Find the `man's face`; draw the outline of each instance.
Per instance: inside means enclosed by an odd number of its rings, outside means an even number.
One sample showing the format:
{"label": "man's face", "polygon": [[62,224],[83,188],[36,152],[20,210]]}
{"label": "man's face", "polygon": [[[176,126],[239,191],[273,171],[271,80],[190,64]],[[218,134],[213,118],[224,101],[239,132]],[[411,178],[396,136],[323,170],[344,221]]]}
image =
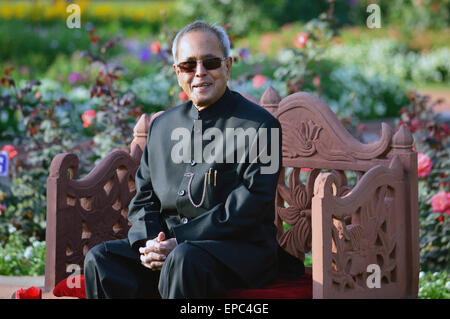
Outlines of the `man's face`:
{"label": "man's face", "polygon": [[[183,72],[178,66],[174,65],[179,84],[197,108],[206,108],[218,100],[224,93],[230,76],[232,63],[231,58],[221,62],[219,69],[207,70],[201,62],[197,63],[195,70],[192,72]],[[212,58],[225,58],[220,46],[219,40],[212,32],[192,31],[182,36],[178,43],[177,62],[197,61]]]}

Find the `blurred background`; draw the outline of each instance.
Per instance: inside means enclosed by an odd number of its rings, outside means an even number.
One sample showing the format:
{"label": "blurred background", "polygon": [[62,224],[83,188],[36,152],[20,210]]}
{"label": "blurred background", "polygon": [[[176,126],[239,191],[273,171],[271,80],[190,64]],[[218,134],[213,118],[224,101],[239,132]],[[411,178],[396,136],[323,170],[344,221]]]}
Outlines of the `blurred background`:
{"label": "blurred background", "polygon": [[[185,101],[186,97],[178,86],[172,66],[171,45],[176,32],[188,23],[201,19],[226,27],[232,43],[233,68],[229,88],[259,98],[270,85],[283,97],[294,92],[305,91],[315,93],[329,105],[349,131],[363,142],[377,140],[381,121],[386,121],[395,127],[404,124],[413,132],[419,154],[421,245],[421,298],[450,298],[449,266],[450,262],[450,209],[448,144],[450,100],[450,0],[303,0],[186,0],[156,1],[46,0],[0,1],[0,150],[9,157],[9,173],[0,179],[0,275],[42,275],[44,271],[45,241],[45,186],[51,161],[56,154],[70,150],[80,157],[80,177],[89,172],[98,160],[115,148],[126,149],[132,138],[132,129],[139,114],[167,109]],[[74,8],[67,11],[70,4],[76,4],[79,9],[79,26]]]}

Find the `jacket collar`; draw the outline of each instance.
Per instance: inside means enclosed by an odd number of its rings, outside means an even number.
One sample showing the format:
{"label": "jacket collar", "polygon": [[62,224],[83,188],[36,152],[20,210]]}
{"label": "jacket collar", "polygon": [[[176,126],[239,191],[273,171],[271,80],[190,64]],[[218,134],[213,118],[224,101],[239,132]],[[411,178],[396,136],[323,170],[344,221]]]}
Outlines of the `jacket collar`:
{"label": "jacket collar", "polygon": [[194,119],[209,119],[229,114],[235,106],[233,102],[233,94],[227,86],[223,95],[216,102],[209,106],[205,109],[200,111],[195,107],[192,101],[188,102],[187,107],[190,108],[189,115]]}

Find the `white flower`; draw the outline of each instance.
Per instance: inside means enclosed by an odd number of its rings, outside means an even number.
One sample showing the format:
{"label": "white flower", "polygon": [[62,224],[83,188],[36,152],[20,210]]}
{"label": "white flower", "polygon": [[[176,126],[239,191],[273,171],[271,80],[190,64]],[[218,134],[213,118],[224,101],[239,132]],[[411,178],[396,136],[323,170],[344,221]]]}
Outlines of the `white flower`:
{"label": "white flower", "polygon": [[33,254],[33,247],[30,247],[30,246],[26,248],[24,253],[24,257],[27,259],[28,259],[32,258]]}

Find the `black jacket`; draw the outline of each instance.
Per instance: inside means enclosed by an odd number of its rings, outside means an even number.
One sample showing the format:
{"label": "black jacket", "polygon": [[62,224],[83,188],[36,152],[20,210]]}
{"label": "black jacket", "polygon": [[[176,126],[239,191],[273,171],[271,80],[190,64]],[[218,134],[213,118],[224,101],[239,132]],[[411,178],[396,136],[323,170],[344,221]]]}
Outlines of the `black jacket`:
{"label": "black jacket", "polygon": [[[184,103],[165,112],[153,121],[148,134],[147,142],[135,180],[137,193],[130,204],[128,218],[132,225],[128,234],[130,244],[135,248],[143,244],[144,240],[155,238],[161,230],[169,237],[175,237],[179,243],[189,242],[207,251],[229,267],[251,287],[260,286],[275,278],[277,271],[277,255],[276,228],[274,224],[274,198],[281,165],[281,127],[279,121],[260,106],[253,103],[227,88],[225,93],[216,103],[199,112],[191,102]],[[199,149],[205,150],[211,141],[206,138],[198,139],[212,128],[217,128],[208,132],[222,132],[225,139],[227,128],[249,132],[258,132],[263,128],[267,129],[267,144],[261,138],[258,145],[256,136],[249,136],[243,149],[238,148],[239,143],[235,140],[234,148],[223,149],[222,164],[218,159],[220,154],[217,150],[208,154],[216,155],[214,163],[209,161]],[[274,151],[277,156],[274,173],[262,174],[261,168],[269,166],[262,156]],[[190,133],[190,150],[180,148],[182,137],[181,133]],[[234,157],[233,163],[226,163],[226,155]],[[270,143],[272,137],[277,139],[274,144]],[[243,153],[246,157],[245,161],[240,157]],[[226,147],[232,145],[228,139]],[[179,159],[178,155],[183,157],[181,164]],[[258,153],[251,153],[252,148]],[[271,150],[272,145],[278,149]]]}

